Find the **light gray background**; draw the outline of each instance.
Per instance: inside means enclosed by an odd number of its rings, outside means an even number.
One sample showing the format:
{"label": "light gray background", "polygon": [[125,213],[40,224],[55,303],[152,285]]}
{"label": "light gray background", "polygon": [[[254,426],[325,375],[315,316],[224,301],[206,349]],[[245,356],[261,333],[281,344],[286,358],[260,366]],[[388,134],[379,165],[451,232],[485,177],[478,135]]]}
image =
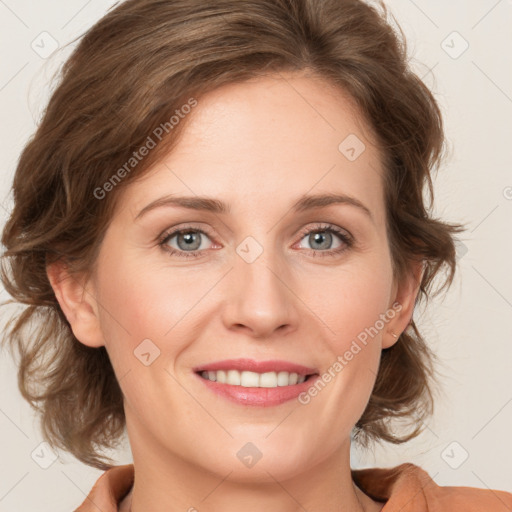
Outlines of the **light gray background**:
{"label": "light gray background", "polygon": [[[439,0],[387,0],[387,4],[406,34],[413,67],[434,92],[442,107],[451,154],[436,180],[436,214],[447,220],[465,222],[469,226],[459,245],[459,272],[450,293],[432,303],[428,312],[415,314],[423,333],[445,363],[444,396],[422,436],[400,447],[382,445],[371,455],[353,450],[353,467],[390,466],[407,461],[423,466],[439,485],[461,485],[512,491],[512,356],[512,275],[509,268],[512,260],[511,226],[512,212],[511,134],[512,122],[512,77],[510,55],[512,48],[512,0],[449,1]],[[0,0],[0,31],[1,65],[0,73],[1,143],[0,220],[2,227],[12,204],[9,190],[19,153],[38,122],[51,86],[49,79],[71,51],[61,48],[90,27],[115,2],[103,0],[37,0]],[[0,357],[0,511],[68,512],[79,505],[102,472],[84,465],[64,452],[45,470],[30,455],[37,452],[49,464],[52,453],[42,450],[37,420],[18,392],[14,365],[5,351]],[[50,58],[42,58],[30,45],[49,48],[50,40],[45,31],[61,46]],[[127,442],[124,450],[116,455],[119,464],[132,461]],[[0,311],[2,326],[12,308],[4,306]],[[0,289],[0,300],[8,299],[6,292]]]}

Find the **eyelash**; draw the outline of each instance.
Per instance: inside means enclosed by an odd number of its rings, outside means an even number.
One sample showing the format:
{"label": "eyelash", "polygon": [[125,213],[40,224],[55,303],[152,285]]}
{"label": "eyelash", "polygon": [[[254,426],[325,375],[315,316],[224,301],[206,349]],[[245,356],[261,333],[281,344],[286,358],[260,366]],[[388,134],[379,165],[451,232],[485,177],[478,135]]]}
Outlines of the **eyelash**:
{"label": "eyelash", "polygon": [[[336,234],[346,246],[336,249],[320,250],[308,249],[311,251],[320,253],[321,257],[325,257],[339,255],[352,247],[354,243],[353,238],[349,235],[335,226],[330,224],[322,224],[312,228],[307,229],[301,232],[299,240],[310,234],[315,233],[329,232]],[[162,249],[171,256],[175,255],[186,258],[193,257],[199,257],[204,250],[186,251],[177,250],[168,246],[167,242],[176,235],[192,232],[200,233],[210,238],[209,234],[203,230],[192,226],[187,226],[180,229],[165,233],[159,237],[158,244]]]}

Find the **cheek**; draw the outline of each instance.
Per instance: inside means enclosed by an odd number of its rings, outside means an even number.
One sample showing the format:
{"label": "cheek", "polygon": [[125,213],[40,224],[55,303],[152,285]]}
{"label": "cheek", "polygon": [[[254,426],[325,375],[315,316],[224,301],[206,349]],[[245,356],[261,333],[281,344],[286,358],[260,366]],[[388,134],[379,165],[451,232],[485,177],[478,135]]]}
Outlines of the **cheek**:
{"label": "cheek", "polygon": [[192,310],[202,295],[208,291],[208,283],[196,272],[185,272],[148,263],[122,260],[115,266],[105,267],[103,272],[99,297],[105,310],[102,316],[102,324],[125,335],[129,333],[133,339],[152,336],[156,339],[167,339],[176,324]]}
{"label": "cheek", "polygon": [[[105,265],[99,274],[101,286],[99,291],[101,328],[112,364],[119,380],[129,372],[132,379],[136,377],[142,385],[147,379],[147,370],[146,363],[153,369],[167,368],[172,372],[175,363],[196,334],[196,320],[202,308],[201,298],[206,295],[211,288],[211,281],[199,272],[186,272],[182,269],[163,268],[162,264],[156,265],[149,263],[131,262],[126,258],[117,260],[115,265]],[[139,388],[132,390],[137,395]]]}
{"label": "cheek", "polygon": [[348,415],[346,419],[338,418],[340,428],[352,426],[362,414],[372,391],[378,369],[381,352],[381,339],[388,321],[387,313],[392,283],[391,263],[385,258],[376,254],[365,261],[360,259],[352,265],[348,265],[333,278],[324,282],[325,293],[316,299],[318,310],[323,307],[320,317],[329,327],[329,334],[323,358],[326,362],[324,369],[324,381],[328,380],[327,387],[331,390],[325,396],[325,407],[335,416],[341,404]]}
{"label": "cheek", "polygon": [[[324,308],[319,316],[328,327],[326,343],[319,346],[323,363],[321,378],[325,384],[326,391],[320,391],[323,411],[335,417],[336,426],[340,431],[349,430],[362,415],[370,397],[378,370],[381,353],[381,340],[386,328],[386,322],[381,319],[386,317],[391,283],[386,272],[377,265],[371,273],[368,269],[364,271],[343,272],[336,280],[331,280],[321,297],[317,299],[317,308]],[[339,414],[340,410],[344,410],[344,415]]]}
{"label": "cheek", "polygon": [[[354,262],[353,266],[348,265],[340,271],[320,280],[316,280],[316,293],[309,293],[308,304],[325,326],[337,353],[346,349],[353,339],[359,338],[364,340],[364,333],[371,331],[373,339],[381,335],[384,325],[380,319],[387,310],[392,287],[391,268],[383,262],[376,261],[372,264],[365,265],[361,262]],[[321,286],[321,293],[317,292]],[[378,331],[376,335],[374,328]]]}

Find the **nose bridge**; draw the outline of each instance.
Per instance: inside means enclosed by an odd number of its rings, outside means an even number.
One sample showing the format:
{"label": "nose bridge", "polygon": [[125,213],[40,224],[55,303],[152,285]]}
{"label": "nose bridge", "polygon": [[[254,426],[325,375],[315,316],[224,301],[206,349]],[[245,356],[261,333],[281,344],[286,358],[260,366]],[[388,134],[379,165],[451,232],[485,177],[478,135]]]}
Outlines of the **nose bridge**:
{"label": "nose bridge", "polygon": [[248,237],[237,246],[234,261],[234,267],[230,273],[229,293],[225,314],[225,321],[231,325],[245,326],[258,336],[267,336],[280,327],[295,324],[297,317],[293,296],[286,282],[289,277],[279,254],[271,245],[272,236],[268,235],[262,244],[252,237]]}

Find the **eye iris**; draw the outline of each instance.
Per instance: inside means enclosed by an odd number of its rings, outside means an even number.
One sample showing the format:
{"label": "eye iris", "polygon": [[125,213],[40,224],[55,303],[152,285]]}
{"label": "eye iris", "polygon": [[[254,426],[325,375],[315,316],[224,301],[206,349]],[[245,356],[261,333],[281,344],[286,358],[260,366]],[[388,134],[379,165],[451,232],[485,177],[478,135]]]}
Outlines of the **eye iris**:
{"label": "eye iris", "polygon": [[[325,232],[318,232],[311,235],[310,236],[310,240],[313,239],[314,243],[318,243],[316,242],[320,241],[321,246],[322,238],[324,241],[327,240],[327,244],[324,243],[323,246],[319,247],[320,248],[329,248],[332,237],[332,234]],[[322,234],[322,233],[326,233],[327,234]]]}
{"label": "eye iris", "polygon": [[[200,245],[200,234],[192,232],[187,232],[185,233],[178,234],[177,241],[178,239],[178,246],[182,249],[186,249],[197,250]],[[181,246],[180,241],[181,239],[185,240],[186,244],[185,246]]]}
{"label": "eye iris", "polygon": [[[202,231],[190,230],[188,231],[183,231],[175,233],[173,237],[177,237],[177,244],[180,250],[187,252],[193,252],[198,251],[201,244]],[[309,235],[309,240],[314,250],[321,249],[329,249],[332,243],[332,238],[333,234],[327,229],[323,229],[325,230],[312,232]],[[318,244],[317,247],[313,245]]]}

